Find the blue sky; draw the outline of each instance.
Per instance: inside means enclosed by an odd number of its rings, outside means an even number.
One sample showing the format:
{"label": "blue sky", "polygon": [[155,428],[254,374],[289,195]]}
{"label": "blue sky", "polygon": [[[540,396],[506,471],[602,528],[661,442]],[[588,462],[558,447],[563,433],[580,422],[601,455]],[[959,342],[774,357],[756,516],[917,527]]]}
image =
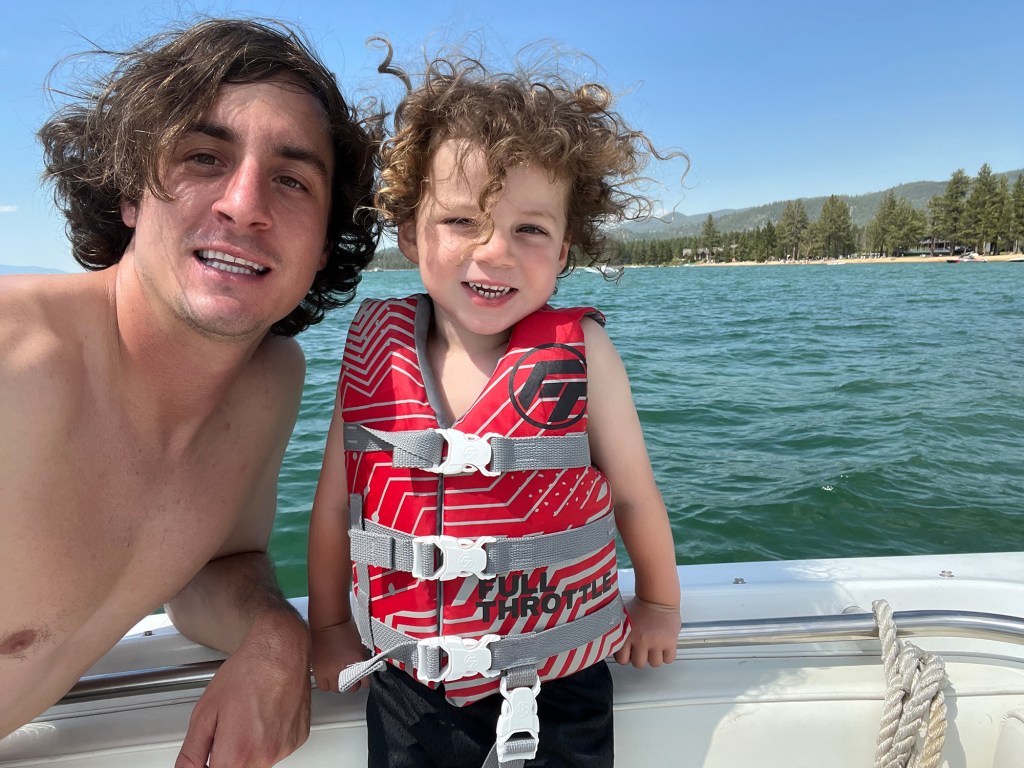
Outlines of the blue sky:
{"label": "blue sky", "polygon": [[379,90],[381,81],[374,71],[380,53],[365,46],[367,37],[386,34],[394,43],[398,60],[415,64],[423,52],[476,33],[491,59],[507,59],[526,44],[547,39],[594,57],[600,78],[621,95],[620,110],[660,146],[682,148],[692,159],[692,170],[682,183],[679,163],[657,168],[664,205],[690,215],[826,194],[861,194],[916,180],[945,180],[958,167],[973,175],[985,161],[997,172],[1024,167],[1024,58],[1019,45],[1024,26],[1024,4],[1016,0],[852,0],[658,0],[636,3],[606,0],[411,1],[285,0],[158,2],[143,0],[41,0],[7,4],[3,17],[10,29],[0,43],[0,105],[0,142],[5,160],[0,178],[0,263],[76,270],[47,188],[40,186],[41,152],[33,134],[52,110],[42,86],[49,70],[61,57],[90,48],[88,40],[115,49],[196,14],[272,16],[302,27],[348,93]]}

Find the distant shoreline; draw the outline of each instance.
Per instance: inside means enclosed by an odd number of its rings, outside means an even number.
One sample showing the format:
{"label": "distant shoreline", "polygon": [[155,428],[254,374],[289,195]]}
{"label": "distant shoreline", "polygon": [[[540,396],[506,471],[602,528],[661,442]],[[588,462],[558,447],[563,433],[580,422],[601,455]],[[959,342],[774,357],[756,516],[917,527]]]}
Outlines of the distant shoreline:
{"label": "distant shoreline", "polygon": [[[751,261],[717,262],[708,263],[696,262],[682,266],[703,267],[762,266],[826,265],[866,264],[875,263],[927,263],[946,264],[948,256],[906,256],[904,257],[866,257],[814,260],[765,261],[761,262]],[[1024,258],[1024,254],[1018,252],[984,256],[986,262],[1004,262]]]}

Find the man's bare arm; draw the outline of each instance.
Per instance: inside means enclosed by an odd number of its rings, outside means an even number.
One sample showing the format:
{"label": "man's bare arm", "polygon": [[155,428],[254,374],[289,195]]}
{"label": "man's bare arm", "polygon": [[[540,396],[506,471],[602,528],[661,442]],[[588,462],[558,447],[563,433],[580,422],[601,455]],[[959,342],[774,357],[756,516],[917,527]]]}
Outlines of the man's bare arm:
{"label": "man's bare arm", "polygon": [[222,556],[210,561],[168,605],[168,613],[178,629],[189,638],[231,654],[215,676],[195,708],[175,768],[225,768],[242,765],[258,768],[275,764],[299,747],[308,738],[310,697],[310,640],[306,625],[280,592],[266,551],[276,509],[277,475],[297,414],[305,366],[297,343],[278,340],[283,347],[271,362],[264,361],[263,370],[273,371],[274,380],[262,392],[278,413],[269,428],[270,456],[239,522],[220,550]]}

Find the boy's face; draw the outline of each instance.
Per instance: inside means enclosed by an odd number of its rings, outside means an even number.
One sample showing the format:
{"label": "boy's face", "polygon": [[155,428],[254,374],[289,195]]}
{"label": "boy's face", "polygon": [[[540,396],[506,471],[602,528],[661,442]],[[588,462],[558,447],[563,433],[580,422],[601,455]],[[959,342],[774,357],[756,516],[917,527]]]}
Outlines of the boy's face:
{"label": "boy's face", "polygon": [[516,322],[546,304],[554,291],[556,279],[565,266],[570,242],[566,239],[567,183],[553,180],[546,170],[528,165],[506,169],[505,187],[490,212],[494,232],[486,243],[480,243],[481,233],[474,223],[480,215],[479,196],[488,176],[482,151],[454,139],[441,144],[433,159],[415,219],[399,227],[399,244],[405,256],[418,265],[423,284],[435,304],[435,327],[443,335],[468,333],[505,340]]}

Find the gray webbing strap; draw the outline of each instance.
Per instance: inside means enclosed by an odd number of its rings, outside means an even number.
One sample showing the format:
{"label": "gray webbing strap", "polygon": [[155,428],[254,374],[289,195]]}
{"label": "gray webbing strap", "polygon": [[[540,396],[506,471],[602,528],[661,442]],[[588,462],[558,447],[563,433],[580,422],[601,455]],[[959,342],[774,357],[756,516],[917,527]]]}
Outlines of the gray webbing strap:
{"label": "gray webbing strap", "polygon": [[[614,514],[607,514],[580,527],[548,534],[499,538],[485,544],[487,574],[501,575],[516,571],[529,571],[580,558],[597,551],[616,537]],[[353,561],[388,569],[412,573],[414,562],[435,563],[437,555],[445,552],[435,542],[424,537],[416,537],[367,520],[363,524],[363,529],[350,529],[351,555]]]}
{"label": "gray webbing strap", "polygon": [[496,741],[485,759],[482,768],[523,768],[525,761],[536,757],[539,746],[540,725],[538,716],[537,697],[540,691],[540,683],[536,667],[521,666],[503,672],[500,691],[504,699],[496,728]]}
{"label": "gray webbing strap", "polygon": [[[496,672],[524,665],[538,666],[548,658],[584,645],[602,636],[623,621],[625,617],[622,599],[618,597],[597,611],[566,623],[538,632],[501,636],[489,645],[491,656],[490,671]],[[371,673],[381,659],[391,658],[431,679],[439,678],[444,660],[439,647],[421,648],[418,640],[371,617],[366,627],[361,625],[361,611],[357,611],[357,625],[365,643],[370,635],[381,652],[368,661],[353,665],[341,673],[338,686],[343,690]]]}
{"label": "gray webbing strap", "polygon": [[[491,472],[500,473],[504,472],[587,467],[591,464],[588,435],[584,432],[563,435],[516,438],[493,436],[488,439],[491,456],[488,468]],[[443,431],[433,429],[387,432],[355,423],[344,425],[344,444],[347,451],[392,451],[394,467],[417,468],[432,471],[442,465],[447,441]],[[483,441],[483,437],[469,436]]]}

